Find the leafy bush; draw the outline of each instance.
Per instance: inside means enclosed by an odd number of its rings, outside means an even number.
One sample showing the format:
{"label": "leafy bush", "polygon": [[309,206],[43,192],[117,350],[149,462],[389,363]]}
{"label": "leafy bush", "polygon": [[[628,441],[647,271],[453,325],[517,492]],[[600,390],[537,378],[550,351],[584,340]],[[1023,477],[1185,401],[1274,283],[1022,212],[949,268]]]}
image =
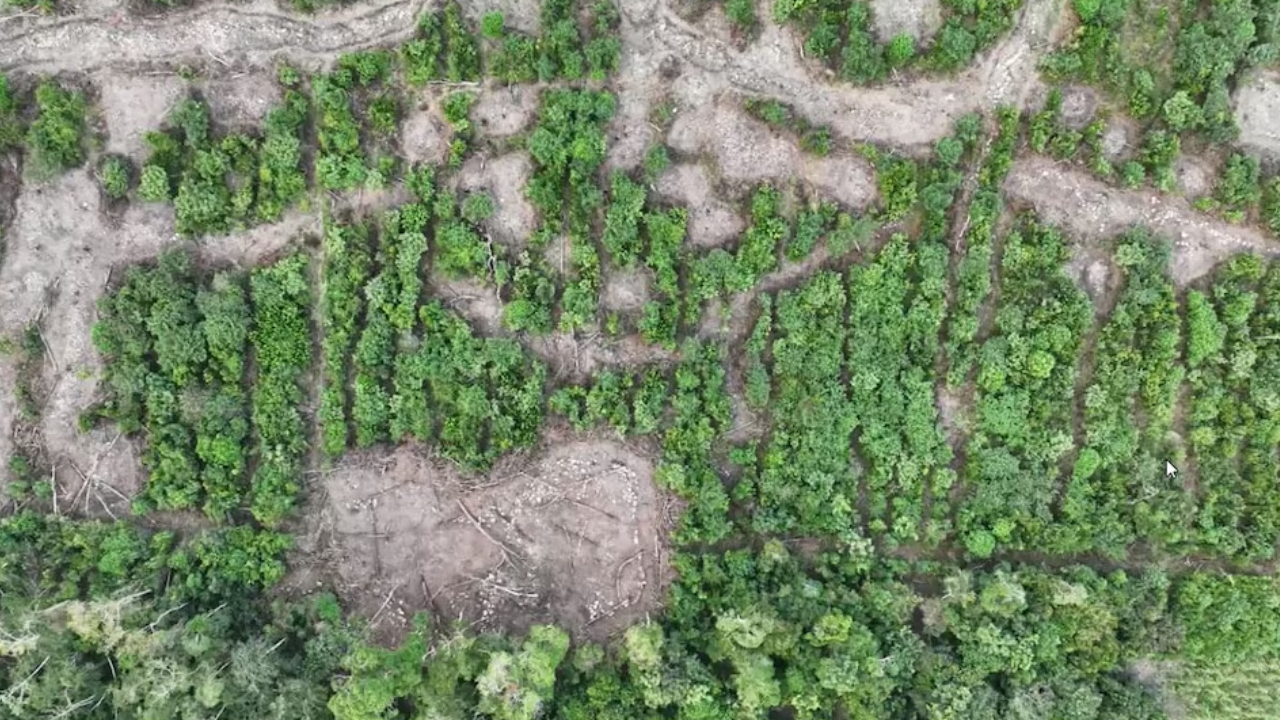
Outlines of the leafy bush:
{"label": "leafy bush", "polygon": [[28,128],[25,142],[28,155],[28,164],[34,176],[41,179],[47,179],[79,165],[85,160],[85,138],[88,106],[84,97],[79,91],[66,88],[54,80],[45,80],[38,85],[35,92],[37,115]]}
{"label": "leafy bush", "polygon": [[1260,181],[1260,164],[1258,159],[1241,153],[1234,153],[1227,161],[1214,192],[1214,198],[1220,205],[1226,216],[1233,221],[1241,223],[1262,200],[1262,189]]}
{"label": "leafy bush", "polygon": [[164,167],[154,164],[147,164],[143,168],[139,184],[139,196],[150,202],[168,202],[171,198],[171,183],[167,172]]}
{"label": "leafy bush", "polygon": [[300,410],[304,396],[300,383],[311,362],[310,312],[310,290],[306,277],[306,255],[291,255],[270,266],[254,269],[250,283],[254,325],[250,337],[257,363],[257,375],[252,394],[252,415],[256,438],[257,467],[252,479],[251,510],[256,520],[268,526],[276,526],[287,516],[295,502],[306,444],[305,430]]}
{"label": "leafy bush", "polygon": [[960,530],[967,535],[980,531],[990,532],[1001,546],[1023,547],[1042,541],[1052,518],[1050,513],[1058,462],[1072,448],[1071,421],[1077,356],[1092,315],[1092,306],[1063,270],[1068,248],[1058,233],[1027,219],[1019,230],[1008,235],[1000,265],[1000,299],[996,308],[993,332],[980,349],[977,362],[976,432],[967,449],[966,496],[959,512]]}
{"label": "leafy bush", "polygon": [[132,170],[128,159],[117,155],[110,155],[103,158],[99,164],[97,174],[99,185],[105,195],[110,199],[119,200],[127,197],[132,181]]}
{"label": "leafy bush", "polygon": [[23,126],[19,114],[20,107],[16,93],[11,87],[8,78],[0,72],[0,152],[5,152],[18,147],[22,141],[23,135]]}

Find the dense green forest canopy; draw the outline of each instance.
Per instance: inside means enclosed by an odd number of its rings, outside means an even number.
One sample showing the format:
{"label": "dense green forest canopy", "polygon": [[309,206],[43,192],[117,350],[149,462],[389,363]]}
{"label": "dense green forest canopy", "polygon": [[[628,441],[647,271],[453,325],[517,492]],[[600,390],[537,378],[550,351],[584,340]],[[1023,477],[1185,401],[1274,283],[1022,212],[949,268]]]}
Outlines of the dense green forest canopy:
{"label": "dense green forest canopy", "polygon": [[[1280,176],[1241,145],[1229,94],[1248,73],[1276,66],[1280,19],[1277,0],[1073,0],[1069,34],[1042,62],[1046,80],[1090,85],[1113,105],[1081,124],[1054,87],[1035,108],[997,107],[956,118],[949,133],[924,149],[851,142],[777,98],[743,98],[740,109],[814,161],[853,156],[875,181],[871,207],[851,207],[799,182],[752,182],[728,189],[744,223],[731,242],[708,248],[691,241],[697,212],[655,189],[670,164],[702,161],[664,144],[675,110],[659,104],[647,119],[659,134],[632,166],[611,162],[614,123],[627,112],[620,10],[607,0],[545,0],[535,33],[450,1],[423,14],[402,44],[343,54],[321,72],[277,66],[278,101],[256,127],[225,124],[194,83],[145,138],[141,157],[101,151],[91,88],[73,77],[0,76],[0,159],[21,170],[23,191],[88,166],[112,218],[132,203],[171,208],[179,245],[112,273],[89,336],[102,362],[95,401],[80,416],[81,432],[105,429],[138,448],[146,482],[124,516],[60,494],[54,462],[38,444],[15,442],[0,520],[0,719],[579,719],[1128,720],[1280,718],[1280,259],[1241,252],[1190,282],[1173,271],[1178,244],[1143,226],[1081,238],[1004,195],[1015,161],[1037,155],[1121,187],[1175,192],[1183,149],[1218,158],[1213,187],[1193,207],[1243,227],[1280,233]],[[569,435],[621,439],[647,450],[659,491],[680,509],[664,547],[672,574],[661,611],[606,638],[552,624],[488,632],[424,605],[401,637],[380,635],[325,587],[304,595],[282,589],[313,477],[368,449],[410,446],[481,482],[495,465]],[[722,11],[748,46],[770,21],[796,34],[813,64],[860,85],[960,72],[1013,31],[1025,3],[944,0],[931,38],[875,36],[875,2],[777,0],[763,19],[753,3],[727,0]],[[526,156],[534,229],[516,245],[495,240],[496,191],[457,181],[467,163],[501,151]],[[39,425],[48,395],[43,313],[3,347],[15,370],[16,436]],[[202,242],[310,213],[317,229],[257,263],[211,261]],[[548,337],[634,342],[650,359],[566,374],[546,354]],[[472,116],[483,94],[533,86],[538,106],[526,131],[496,140]],[[401,158],[401,126],[412,104],[432,93],[447,145],[437,163]],[[619,311],[606,302],[608,282],[626,273],[645,279],[644,301]],[[497,311],[485,323],[460,310],[449,283],[493,294]],[[1126,113],[1138,142],[1118,155],[1106,151],[1107,111]],[[1082,256],[1105,269],[1100,285],[1078,271]]]}

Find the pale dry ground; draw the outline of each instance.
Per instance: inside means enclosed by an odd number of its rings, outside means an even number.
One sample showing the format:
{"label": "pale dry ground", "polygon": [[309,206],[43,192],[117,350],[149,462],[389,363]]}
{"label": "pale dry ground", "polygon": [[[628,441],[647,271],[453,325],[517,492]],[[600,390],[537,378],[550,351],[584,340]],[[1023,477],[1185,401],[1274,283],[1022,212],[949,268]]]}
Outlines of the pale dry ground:
{"label": "pale dry ground", "polygon": [[658,608],[670,578],[664,544],[676,511],[668,498],[654,491],[651,460],[617,440],[577,438],[552,443],[544,450],[505,458],[491,474],[469,476],[406,445],[386,453],[352,453],[332,469],[313,475],[311,498],[289,582],[294,591],[306,591],[312,583],[323,583],[347,597],[359,598],[356,610],[374,619],[375,629],[393,636],[403,631],[414,610],[427,609],[443,622],[457,622],[483,630],[526,627],[537,622],[555,622],[583,636],[601,640]]}
{"label": "pale dry ground", "polygon": [[[415,609],[440,604],[439,614],[490,623],[497,612],[515,625],[551,619],[592,635],[605,634],[657,607],[662,592],[669,500],[651,485],[653,449],[550,433],[535,452],[502,461],[506,471],[475,479],[404,447],[384,456],[358,453],[312,482],[305,544],[290,584],[299,591],[315,580],[336,581],[345,598],[389,630]],[[835,198],[855,212],[875,202],[874,174],[851,145],[869,141],[923,157],[961,115],[1003,103],[1035,108],[1046,92],[1034,69],[1065,28],[1064,0],[1028,0],[1013,33],[956,77],[892,82],[877,88],[850,88],[801,55],[799,38],[773,24],[768,0],[758,3],[762,34],[752,44],[735,41],[719,10],[690,23],[667,2],[623,0],[623,64],[610,88],[619,96],[618,114],[609,129],[608,169],[632,169],[655,142],[668,142],[679,157],[652,187],[659,199],[690,207],[690,245],[701,248],[733,244],[744,228],[743,201],[759,181]],[[315,70],[343,52],[399,42],[412,34],[416,15],[436,3],[372,0],[308,17],[283,11],[271,0],[214,4],[144,18],[127,12],[124,0],[85,0],[71,16],[0,21],[0,70],[69,74],[96,87],[106,150],[144,159],[143,133],[156,128],[188,85],[177,76],[178,65],[197,67],[203,78],[196,83],[225,127],[254,124],[279,96],[271,74],[282,59]],[[85,435],[75,429],[76,416],[97,397],[100,361],[89,340],[95,304],[113,273],[184,242],[174,235],[171,209],[135,203],[116,220],[102,213],[91,173],[82,169],[46,185],[25,184],[18,198],[0,271],[0,332],[11,336],[33,319],[43,319],[49,354],[43,373],[50,395],[40,430],[63,493],[75,493],[81,473],[128,496],[140,488],[139,445],[104,429]],[[1077,242],[1070,271],[1098,300],[1112,281],[1103,249],[1106,240],[1140,221],[1173,238],[1175,279],[1182,285],[1198,281],[1219,261],[1240,250],[1275,254],[1275,244],[1259,233],[1195,213],[1184,198],[1110,187],[1077,170],[1038,157],[1016,161],[1005,188],[1010,200],[1067,229]],[[449,181],[458,192],[490,192],[497,210],[485,229],[495,241],[520,249],[538,220],[520,189],[533,169],[528,154],[509,145],[534,122],[541,87],[484,86],[471,115],[479,135],[476,152]],[[527,343],[557,377],[581,380],[603,366],[671,362],[672,355],[627,338],[574,337],[559,333]],[[241,265],[266,259],[319,232],[318,202],[271,226],[191,244],[204,262]],[[831,126],[838,148],[825,160],[801,154],[794,138],[771,130],[741,111],[741,100],[760,95],[792,104],[813,122]],[[439,161],[451,134],[439,113],[440,89],[413,96],[402,131],[403,151],[412,160]],[[433,278],[431,289],[486,334],[502,334],[501,301],[482,284]],[[1275,152],[1270,126],[1280,81],[1264,74],[1244,85],[1240,98],[1244,141]],[[648,296],[649,276],[631,272],[606,274],[603,297],[606,309],[633,314]],[[539,5],[531,0],[482,0],[467,7],[471,16],[500,8],[513,28],[535,30]],[[15,415],[13,359],[0,360],[0,458],[9,454]],[[707,331],[740,340],[750,316],[750,295],[709,314]],[[929,32],[931,17],[909,13],[931,0],[911,0],[882,15],[882,32]],[[767,291],[792,284],[828,262],[822,247],[802,263],[787,263],[761,285]],[[397,189],[342,199],[356,213],[388,207],[405,195]],[[1204,193],[1206,169],[1191,157],[1179,171],[1183,194]],[[1068,94],[1068,119],[1086,116],[1097,100],[1086,90]],[[1129,151],[1134,129],[1118,123],[1106,138],[1117,157]],[[677,112],[668,131],[652,123],[653,108],[668,99]],[[595,545],[553,527],[592,531]],[[104,491],[109,511],[124,512],[125,502]],[[448,508],[465,501],[477,524]],[[734,426],[748,434],[752,425],[744,410]]]}

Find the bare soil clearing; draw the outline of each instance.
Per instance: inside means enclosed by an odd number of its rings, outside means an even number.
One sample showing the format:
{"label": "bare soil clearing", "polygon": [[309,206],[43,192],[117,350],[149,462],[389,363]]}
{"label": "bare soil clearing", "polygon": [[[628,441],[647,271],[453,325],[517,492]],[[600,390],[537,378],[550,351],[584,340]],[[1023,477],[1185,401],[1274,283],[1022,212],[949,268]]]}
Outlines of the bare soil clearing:
{"label": "bare soil clearing", "polygon": [[739,236],[745,228],[745,223],[735,208],[717,197],[706,169],[698,164],[678,164],[671,167],[659,177],[654,187],[657,193],[674,203],[688,208],[689,218],[687,233],[688,241],[695,247],[716,247],[727,243]]}
{"label": "bare soil clearing", "polygon": [[1160,195],[1153,191],[1131,191],[1121,190],[1042,158],[1027,158],[1016,161],[1004,186],[1007,197],[1033,207],[1043,219],[1067,230],[1073,240],[1088,243],[1104,241],[1141,223],[1174,241],[1172,271],[1175,282],[1184,287],[1208,274],[1218,263],[1237,253],[1252,252],[1268,256],[1280,255],[1280,247],[1256,229],[1231,224],[1196,211],[1183,199]]}
{"label": "bare soil clearing", "polygon": [[532,160],[525,151],[510,153],[494,158],[482,154],[471,158],[462,167],[456,177],[456,190],[463,193],[487,192],[494,200],[494,215],[485,223],[492,239],[514,250],[522,249],[536,228],[538,219],[535,211],[524,193],[524,189],[533,170]]}
{"label": "bare soil clearing", "polygon": [[[7,310],[0,314],[0,333],[16,338],[27,324],[40,320],[50,360],[45,363],[45,383],[50,392],[41,425],[43,443],[48,456],[68,482],[80,472],[92,469],[124,494],[131,495],[141,487],[142,473],[128,442],[113,442],[114,434],[103,430],[86,435],[77,430],[77,418],[96,399],[100,359],[89,338],[97,300],[103,291],[112,268],[149,259],[173,242],[172,219],[148,206],[131,206],[118,229],[108,226],[98,208],[98,190],[91,176],[81,169],[43,186],[27,185],[17,201],[15,218],[5,237],[5,257],[0,273],[0,304]],[[12,404],[14,375],[5,372],[0,378],[4,406],[0,416],[0,434],[9,439],[15,416]]]}
{"label": "bare soil clearing", "polygon": [[602,639],[657,608],[669,577],[662,561],[666,531],[663,499],[653,488],[651,462],[617,441],[579,439],[553,443],[537,455],[509,458],[487,476],[470,477],[403,446],[388,455],[358,454],[318,477],[314,512],[309,513],[291,582],[297,590],[331,572],[339,593],[358,611],[373,619],[377,630],[394,635],[403,631],[414,609],[427,608],[441,619],[488,629],[521,629],[538,622],[557,622],[581,636]]}
{"label": "bare soil clearing", "polygon": [[930,39],[942,25],[942,7],[939,0],[872,0],[871,4],[875,35],[882,42],[887,42],[900,35],[906,34],[918,42]]}
{"label": "bare soil clearing", "polygon": [[1280,159],[1280,126],[1276,123],[1280,115],[1280,73],[1270,72],[1260,72],[1243,84],[1236,92],[1236,117],[1241,129],[1240,142],[1252,151],[1274,159]]}

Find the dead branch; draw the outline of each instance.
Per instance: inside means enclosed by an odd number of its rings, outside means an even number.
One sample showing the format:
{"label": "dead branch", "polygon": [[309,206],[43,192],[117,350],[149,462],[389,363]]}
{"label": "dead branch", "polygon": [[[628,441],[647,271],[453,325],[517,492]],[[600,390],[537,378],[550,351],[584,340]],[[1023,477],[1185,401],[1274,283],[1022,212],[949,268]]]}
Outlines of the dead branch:
{"label": "dead branch", "polygon": [[645,551],[641,550],[620,564],[615,572],[615,591],[619,605],[630,605],[630,600],[624,601],[622,596],[621,585],[622,573],[630,564],[643,557]]}
{"label": "dead branch", "polygon": [[382,604],[378,610],[370,620],[370,628],[376,625],[380,617],[389,605],[394,596],[395,592],[399,589],[401,583],[397,582],[388,593]]}
{"label": "dead branch", "polygon": [[483,585],[515,597],[530,599],[538,599],[537,593],[530,593],[510,588],[495,581],[483,578],[467,575],[467,577]]}
{"label": "dead branch", "polygon": [[591,510],[603,515],[617,522],[621,522],[621,518],[610,512],[575,499],[569,498],[569,501],[576,506]]}
{"label": "dead branch", "polygon": [[487,539],[502,550],[505,557],[519,557],[519,554],[507,545],[490,534],[466,506],[460,498],[455,501],[459,508],[464,515],[477,530]]}

